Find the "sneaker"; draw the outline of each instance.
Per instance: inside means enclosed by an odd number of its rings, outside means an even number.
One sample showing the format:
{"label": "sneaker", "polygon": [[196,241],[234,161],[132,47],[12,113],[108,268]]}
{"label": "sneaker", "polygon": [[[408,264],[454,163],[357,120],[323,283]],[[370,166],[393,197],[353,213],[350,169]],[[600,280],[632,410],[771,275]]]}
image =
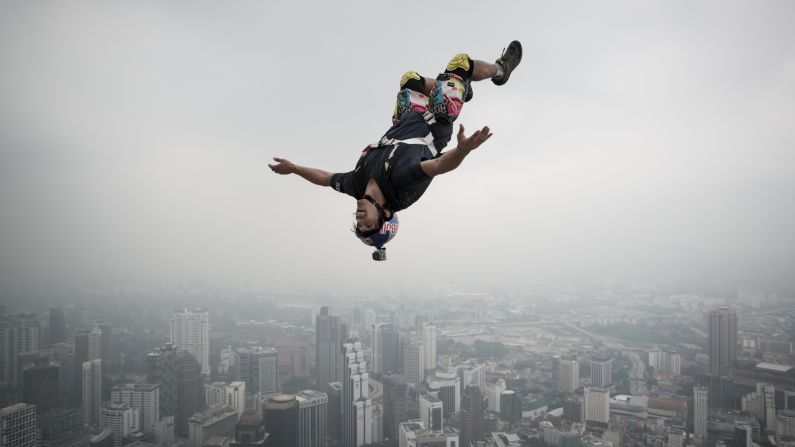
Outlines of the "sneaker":
{"label": "sneaker", "polygon": [[504,85],[508,80],[512,71],[519,65],[522,57],[522,47],[519,41],[512,41],[509,45],[507,49],[503,50],[501,57],[494,62],[503,69],[503,74],[498,77],[496,76],[492,78],[493,83],[497,85]]}

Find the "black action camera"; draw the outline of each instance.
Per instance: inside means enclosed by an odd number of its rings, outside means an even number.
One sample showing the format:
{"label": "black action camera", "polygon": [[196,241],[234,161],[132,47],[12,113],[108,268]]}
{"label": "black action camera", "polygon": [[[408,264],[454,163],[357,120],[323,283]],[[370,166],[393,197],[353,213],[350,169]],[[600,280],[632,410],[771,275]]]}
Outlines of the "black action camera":
{"label": "black action camera", "polygon": [[372,254],[372,259],[376,261],[384,261],[387,259],[385,246],[380,248],[377,248]]}

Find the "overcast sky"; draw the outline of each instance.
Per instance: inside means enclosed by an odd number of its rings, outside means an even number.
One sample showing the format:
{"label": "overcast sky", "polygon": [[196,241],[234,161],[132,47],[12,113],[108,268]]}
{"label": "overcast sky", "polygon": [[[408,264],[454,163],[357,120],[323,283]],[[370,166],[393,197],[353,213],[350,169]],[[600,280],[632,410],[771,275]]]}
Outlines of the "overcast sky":
{"label": "overcast sky", "polygon": [[[411,280],[503,282],[587,277],[719,274],[788,275],[795,269],[795,2],[731,1],[518,2],[514,3],[423,1],[384,2],[164,1],[28,2],[0,1],[0,279],[201,280],[232,283],[403,287]],[[266,164],[274,155],[333,172],[352,170],[361,147],[377,139],[388,129],[398,81],[409,68],[433,77],[457,51],[492,62],[512,38],[523,41],[524,60],[505,87],[479,82],[459,121],[470,129],[489,124],[495,135],[457,170],[436,179],[421,200],[401,214],[400,234],[388,245],[389,261],[377,264],[349,231],[355,201],[347,196],[268,171]]]}

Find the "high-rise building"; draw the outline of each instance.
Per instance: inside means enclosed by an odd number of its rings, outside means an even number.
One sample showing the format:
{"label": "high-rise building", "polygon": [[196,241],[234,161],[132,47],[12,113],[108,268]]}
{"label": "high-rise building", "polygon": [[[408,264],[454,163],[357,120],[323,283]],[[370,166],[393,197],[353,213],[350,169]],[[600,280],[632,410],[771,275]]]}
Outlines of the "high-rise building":
{"label": "high-rise building", "polygon": [[778,410],[777,413],[776,445],[783,445],[780,441],[783,439],[791,440],[795,441],[795,410]]}
{"label": "high-rise building", "polygon": [[178,399],[177,396],[177,352],[175,348],[172,344],[168,344],[147,354],[147,364],[148,370],[147,379],[147,383],[158,384],[160,391],[160,417],[176,416]]}
{"label": "high-rise building", "polygon": [[728,369],[735,366],[737,357],[737,314],[736,309],[732,309],[725,307],[721,307],[710,311],[709,316],[708,334],[709,342],[710,374],[718,376],[724,376],[728,375]]}
{"label": "high-rise building", "polygon": [[612,383],[612,358],[597,357],[592,359],[591,364],[591,386],[598,387],[604,388],[609,387]]}
{"label": "high-rise building", "polygon": [[267,444],[288,447],[298,447],[299,413],[299,409],[298,402],[295,395],[287,394],[278,394],[270,397],[264,405],[263,410],[263,416],[266,429],[269,434]]}
{"label": "high-rise building", "polygon": [[424,323],[422,327],[422,337],[425,354],[425,369],[435,369],[437,365],[437,354],[436,331],[435,325],[428,323]]}
{"label": "high-rise building", "polygon": [[565,393],[574,393],[579,386],[579,366],[576,359],[560,359],[559,364],[558,379],[559,389]]}
{"label": "high-rise building", "polygon": [[488,410],[494,413],[499,413],[501,408],[500,401],[501,393],[507,389],[505,380],[499,377],[495,382],[491,382],[486,385],[486,392],[488,400]]}
{"label": "high-rise building", "polygon": [[17,363],[18,355],[22,353],[38,351],[40,347],[40,331],[39,324],[35,314],[21,314],[0,318],[0,383],[7,383],[17,387],[21,384],[20,369]]}
{"label": "high-rise building", "polygon": [[188,421],[191,416],[200,410],[203,405],[203,379],[201,365],[189,351],[179,351],[176,360],[177,384],[177,406],[176,423],[177,435],[184,438],[189,437],[189,426]]}
{"label": "high-rise building", "polygon": [[60,366],[52,364],[40,364],[23,370],[22,377],[22,401],[36,406],[37,412],[42,413],[60,407],[63,394],[60,381],[61,375]]}
{"label": "high-rise building", "polygon": [[159,386],[156,384],[140,383],[127,383],[114,386],[111,390],[111,401],[123,403],[127,404],[139,411],[139,429],[144,433],[149,434],[154,432],[155,425],[160,419],[159,408],[160,410],[160,403]]}
{"label": "high-rise building", "polygon": [[784,390],[784,410],[795,410],[795,390]]}
{"label": "high-rise building", "polygon": [[479,387],[474,385],[468,385],[464,391],[462,399],[461,426],[460,440],[462,447],[472,447],[477,445],[476,443],[484,440],[485,433],[484,426],[484,417],[485,411],[484,398]]}
{"label": "high-rise building", "polygon": [[668,430],[667,437],[667,447],[684,447],[686,438],[686,432],[680,428],[672,428]]}
{"label": "high-rise building", "polygon": [[699,438],[702,446],[707,438],[708,401],[708,392],[706,387],[702,386],[694,386],[694,433],[698,442]]}
{"label": "high-rise building", "polygon": [[257,411],[253,409],[247,409],[241,415],[238,423],[235,428],[235,435],[234,440],[229,447],[257,447],[265,445],[267,435],[261,414]]}
{"label": "high-rise building", "polygon": [[327,387],[328,404],[327,423],[327,436],[335,443],[339,443],[341,440],[341,432],[342,420],[341,416],[342,402],[342,382],[330,382]]}
{"label": "high-rise building", "polygon": [[0,409],[0,447],[37,447],[37,435],[36,412],[35,405],[24,403],[21,403]]}
{"label": "high-rise building", "polygon": [[102,331],[99,327],[95,327],[89,332],[88,337],[88,360],[102,359],[102,343],[103,339],[102,335]]}
{"label": "high-rise building", "polygon": [[278,380],[278,353],[275,349],[259,347],[244,347],[235,349],[233,354],[235,358],[234,362],[236,374],[232,374],[236,380],[245,382],[247,391],[252,394],[260,393],[265,394],[271,394],[279,391]]}
{"label": "high-rise building", "polygon": [[422,394],[419,398],[419,413],[425,428],[434,431],[439,431],[443,430],[444,412],[443,403],[440,399],[428,394]]}
{"label": "high-rise building", "polygon": [[124,445],[124,437],[129,436],[140,431],[138,426],[140,418],[138,409],[132,407],[125,403],[109,403],[102,407],[101,416],[101,425],[102,429],[108,429],[112,430],[113,442],[113,447],[119,447]]}
{"label": "high-rise building", "polygon": [[658,373],[668,373],[674,376],[681,375],[681,356],[678,352],[666,350],[649,351],[649,365]]}
{"label": "high-rise building", "polygon": [[85,424],[91,426],[100,426],[102,382],[102,365],[101,360],[95,359],[83,363],[82,368],[82,401],[83,419]]}
{"label": "high-rise building", "polygon": [[91,436],[88,427],[84,425],[80,406],[68,409],[58,409],[43,413],[37,415],[37,424],[40,429],[41,435],[41,447],[86,447],[90,445]]}
{"label": "high-rise building", "polygon": [[298,443],[298,447],[326,447],[326,442],[328,403],[328,398],[326,394],[315,390],[308,389],[296,393],[296,399],[298,403],[298,430],[297,435]]}
{"label": "high-rise building", "polygon": [[258,379],[259,387],[258,392],[263,393],[275,393],[279,391],[278,368],[278,354],[276,350],[272,349],[259,356],[258,369]]}
{"label": "high-rise building", "polygon": [[246,395],[246,389],[245,382],[239,381],[229,383],[223,382],[217,382],[211,383],[206,386],[206,396],[205,401],[207,406],[211,407],[220,405],[229,407],[237,410],[240,416],[245,411]]}
{"label": "high-rise building", "polygon": [[486,388],[486,377],[485,364],[479,364],[471,362],[468,364],[460,365],[458,368],[458,374],[461,380],[461,389],[463,390],[470,385],[476,386],[481,390],[481,394]]}
{"label": "high-rise building", "polygon": [[767,431],[772,433],[776,431],[776,393],[774,385],[767,384],[764,386],[765,404],[765,419],[766,423],[765,427]]}
{"label": "high-rise building", "polygon": [[237,411],[224,406],[215,406],[196,413],[190,417],[188,421],[189,431],[189,437],[193,447],[203,447],[210,437],[220,437],[233,438],[239,419]]}
{"label": "high-rise building", "polygon": [[596,422],[606,424],[609,422],[609,403],[610,399],[608,390],[600,388],[590,387],[586,387],[584,393],[584,404],[585,422]]}
{"label": "high-rise building", "polygon": [[734,433],[734,437],[732,445],[734,447],[753,447],[753,442],[752,438],[753,434],[753,430],[750,425],[739,422],[735,424]]}
{"label": "high-rise building", "polygon": [[279,378],[301,378],[310,377],[312,373],[310,366],[310,348],[304,343],[296,340],[288,339],[274,343],[274,347],[278,353],[279,373]]}
{"label": "high-rise building", "polygon": [[325,389],[330,382],[341,381],[341,376],[342,368],[340,350],[344,341],[347,337],[347,331],[345,325],[341,323],[339,316],[329,314],[329,308],[324,306],[320,308],[320,313],[316,318],[316,355],[315,359],[316,365],[316,387],[321,390]]}
{"label": "high-rise building", "polygon": [[455,369],[451,370],[444,370],[438,369],[432,374],[426,375],[426,382],[428,393],[437,397],[444,403],[444,417],[448,417],[452,414],[460,411],[461,400],[460,385],[460,380]]}
{"label": "high-rise building", "polygon": [[369,377],[364,359],[364,352],[359,341],[348,341],[342,345],[342,412],[342,447],[358,447],[372,443],[371,423],[372,413],[372,403],[369,397]]}
{"label": "high-rise building", "polygon": [[187,309],[182,309],[173,312],[170,320],[171,342],[178,351],[186,351],[192,354],[196,360],[201,364],[201,370],[203,375],[209,375],[210,371],[209,360],[209,314],[206,310],[200,309],[191,310]]}
{"label": "high-rise building", "polygon": [[374,374],[384,374],[383,359],[383,329],[388,323],[373,323],[371,330],[371,341],[372,363],[371,367]]}
{"label": "high-rise building", "polygon": [[566,421],[573,422],[582,423],[583,402],[580,398],[576,397],[565,399],[563,407],[564,413],[563,417]]}
{"label": "high-rise building", "polygon": [[383,385],[383,404],[384,408],[383,421],[384,422],[383,433],[385,438],[393,439],[397,439],[399,423],[408,419],[407,412],[407,401],[408,385],[404,376],[398,375],[389,375],[384,378]]}
{"label": "high-rise building", "polygon": [[372,405],[371,418],[371,427],[370,427],[372,442],[374,444],[379,444],[384,441],[383,426],[383,417],[384,411],[383,406],[381,403],[374,401]]}
{"label": "high-rise building", "polygon": [[94,326],[101,331],[101,342],[100,357],[103,361],[106,366],[107,367],[111,361],[112,351],[112,326],[110,322],[99,322]]}
{"label": "high-rise building", "polygon": [[418,384],[424,380],[425,362],[425,355],[424,344],[415,340],[407,339],[402,339],[401,343],[403,375],[409,383]]}
{"label": "high-rise building", "polygon": [[522,417],[522,403],[521,396],[512,390],[506,390],[501,393],[500,402],[500,414],[499,416],[500,420],[507,422],[513,427],[513,425],[521,423]]}
{"label": "high-rise building", "polygon": [[65,315],[63,309],[59,307],[52,307],[49,312],[49,344],[51,346],[57,343],[63,343],[67,341]]}

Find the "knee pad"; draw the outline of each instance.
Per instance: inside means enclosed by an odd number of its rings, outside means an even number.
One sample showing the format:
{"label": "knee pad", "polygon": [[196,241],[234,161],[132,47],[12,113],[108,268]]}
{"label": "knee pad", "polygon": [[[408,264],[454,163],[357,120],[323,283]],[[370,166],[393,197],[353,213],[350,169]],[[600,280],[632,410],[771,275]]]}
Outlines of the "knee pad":
{"label": "knee pad", "polygon": [[444,73],[450,73],[455,74],[467,82],[472,75],[474,70],[474,63],[467,53],[458,53],[450,60]]}
{"label": "knee pad", "polygon": [[400,81],[400,90],[409,89],[420,93],[424,93],[425,82],[424,78],[415,71],[406,71],[403,75]]}

